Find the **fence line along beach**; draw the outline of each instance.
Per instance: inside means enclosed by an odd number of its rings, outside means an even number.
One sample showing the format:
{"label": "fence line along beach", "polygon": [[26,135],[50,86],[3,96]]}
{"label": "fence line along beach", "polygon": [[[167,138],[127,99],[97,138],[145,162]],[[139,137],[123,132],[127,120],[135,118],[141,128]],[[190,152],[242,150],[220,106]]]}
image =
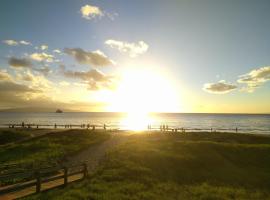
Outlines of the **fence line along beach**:
{"label": "fence line along beach", "polygon": [[[173,113],[152,113],[142,120],[133,118],[131,122],[136,124],[141,130],[148,130],[150,125],[152,130],[159,130],[161,125],[167,125],[171,131],[171,129],[176,129],[180,130],[184,129],[187,131],[215,131],[251,133],[266,134],[270,133],[270,114],[205,114]],[[12,127],[16,128],[24,126],[24,128],[51,128],[55,129],[68,128],[109,129],[129,130],[135,128],[128,123],[130,123],[127,119],[128,117],[126,113],[99,113],[77,112],[75,113],[72,112],[68,113],[0,113],[0,126],[5,128]]]}

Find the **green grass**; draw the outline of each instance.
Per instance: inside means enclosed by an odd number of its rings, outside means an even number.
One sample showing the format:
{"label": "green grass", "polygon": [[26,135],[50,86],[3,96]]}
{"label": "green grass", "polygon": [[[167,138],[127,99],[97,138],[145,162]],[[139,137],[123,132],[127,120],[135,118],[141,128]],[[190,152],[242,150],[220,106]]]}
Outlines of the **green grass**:
{"label": "green grass", "polygon": [[30,132],[28,131],[23,130],[7,129],[0,129],[0,145],[8,144],[9,143],[18,141],[23,139],[30,138],[31,136]]}
{"label": "green grass", "polygon": [[[17,164],[29,165],[35,167],[54,164],[59,162],[63,160],[66,156],[77,153],[79,151],[87,147],[101,142],[109,138],[109,134],[101,132],[92,132],[89,130],[70,130],[59,132],[54,132],[52,129],[52,132],[36,138],[32,138],[26,141],[3,146],[0,149],[0,165]],[[5,135],[9,135],[8,131]],[[23,132],[19,134],[26,134]],[[32,133],[30,131],[28,134]]]}
{"label": "green grass", "polygon": [[41,194],[28,197],[25,199],[113,199],[117,200],[126,199],[199,199],[259,199],[270,199],[270,137],[248,135],[220,133],[202,133],[176,134],[178,135],[154,133],[155,134],[139,134],[130,136],[129,141],[108,154],[101,167],[94,175],[79,183],[70,184],[66,189],[55,189]]}

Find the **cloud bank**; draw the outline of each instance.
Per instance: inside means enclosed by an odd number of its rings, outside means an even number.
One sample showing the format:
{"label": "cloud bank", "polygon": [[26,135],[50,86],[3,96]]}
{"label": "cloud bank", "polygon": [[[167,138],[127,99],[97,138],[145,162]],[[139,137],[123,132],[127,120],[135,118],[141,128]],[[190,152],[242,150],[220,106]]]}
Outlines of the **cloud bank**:
{"label": "cloud bank", "polygon": [[270,80],[270,66],[265,66],[267,67],[263,67],[256,69],[255,69],[246,74],[239,76],[238,83],[241,83],[246,84],[246,87],[242,88],[242,91],[252,92],[255,91],[256,88],[258,88],[266,82]]}
{"label": "cloud bank", "polygon": [[40,62],[44,61],[47,62],[53,62],[54,56],[49,54],[47,54],[43,52],[44,53],[34,53],[30,55],[30,58],[33,60]]}
{"label": "cloud bank", "polygon": [[14,67],[18,67],[16,68],[20,67],[31,68],[32,66],[32,64],[30,60],[26,58],[21,58],[11,57],[8,62],[10,66]]}
{"label": "cloud bank", "polygon": [[69,78],[74,78],[82,80],[85,85],[87,85],[88,90],[95,90],[106,89],[110,89],[114,88],[114,82],[116,77],[104,74],[104,73],[96,69],[92,69],[88,71],[75,71],[65,70],[65,66],[61,66],[61,70],[63,73],[63,75]]}
{"label": "cloud bank", "polygon": [[140,41],[136,43],[130,43],[122,41],[114,40],[110,39],[106,41],[105,40],[105,44],[111,47],[112,48],[116,49],[123,53],[127,53],[130,57],[136,57],[141,54],[143,54],[148,50],[149,46],[144,41]]}
{"label": "cloud bank", "polygon": [[114,65],[114,61],[110,60],[104,53],[98,50],[97,51],[89,52],[82,50],[84,49],[78,48],[65,48],[64,51],[67,54],[73,57],[78,63],[83,64],[91,65],[96,66],[103,66]]}
{"label": "cloud bank", "polygon": [[12,46],[16,46],[20,44],[25,45],[31,45],[31,43],[27,41],[24,40],[18,41],[10,39],[8,40],[3,40],[2,42],[7,45]]}

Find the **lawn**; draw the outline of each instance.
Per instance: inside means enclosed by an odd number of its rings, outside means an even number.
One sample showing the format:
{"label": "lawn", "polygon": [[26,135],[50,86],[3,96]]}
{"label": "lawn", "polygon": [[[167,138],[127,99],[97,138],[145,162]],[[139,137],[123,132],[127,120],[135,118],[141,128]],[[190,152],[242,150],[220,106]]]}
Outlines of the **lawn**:
{"label": "lawn", "polygon": [[26,199],[111,199],[119,200],[124,199],[128,200],[151,199],[261,199],[270,199],[270,137],[240,134],[218,133],[188,133],[184,134],[146,133],[140,133],[130,136],[128,141],[107,154],[106,158],[98,170],[93,175],[81,182],[72,184],[64,188],[55,189],[44,193],[27,197]]}
{"label": "lawn", "polygon": [[25,129],[26,130],[20,129],[22,130],[8,129],[0,129],[0,145],[8,144],[9,143],[14,142],[28,138],[32,137],[31,136],[31,133]]}
{"label": "lawn", "polygon": [[6,131],[1,131],[0,137],[4,137],[1,134],[7,136],[10,140],[15,140],[18,138],[28,138],[30,139],[21,142],[13,143],[6,145],[2,145],[0,149],[0,166],[14,164],[18,164],[21,166],[30,166],[35,168],[48,166],[56,164],[64,160],[66,156],[69,156],[76,153],[85,148],[99,143],[109,138],[111,136],[107,133],[103,132],[95,132],[88,130],[74,130],[56,131],[52,130],[48,133],[44,135],[37,137],[30,138],[29,134],[33,134],[36,130],[28,131],[23,131],[21,130],[12,132],[8,130]]}

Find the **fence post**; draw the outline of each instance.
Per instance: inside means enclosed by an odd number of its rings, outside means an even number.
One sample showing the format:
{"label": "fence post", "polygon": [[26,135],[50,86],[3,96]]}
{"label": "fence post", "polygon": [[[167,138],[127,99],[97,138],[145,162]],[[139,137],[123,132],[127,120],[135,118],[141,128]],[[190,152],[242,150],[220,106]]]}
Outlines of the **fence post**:
{"label": "fence post", "polygon": [[36,193],[39,193],[41,190],[41,178],[40,173],[38,170],[36,173]]}
{"label": "fence post", "polygon": [[68,182],[68,168],[66,167],[64,167],[64,186],[66,186]]}
{"label": "fence post", "polygon": [[83,178],[86,178],[87,174],[88,174],[87,165],[86,163],[83,163]]}

